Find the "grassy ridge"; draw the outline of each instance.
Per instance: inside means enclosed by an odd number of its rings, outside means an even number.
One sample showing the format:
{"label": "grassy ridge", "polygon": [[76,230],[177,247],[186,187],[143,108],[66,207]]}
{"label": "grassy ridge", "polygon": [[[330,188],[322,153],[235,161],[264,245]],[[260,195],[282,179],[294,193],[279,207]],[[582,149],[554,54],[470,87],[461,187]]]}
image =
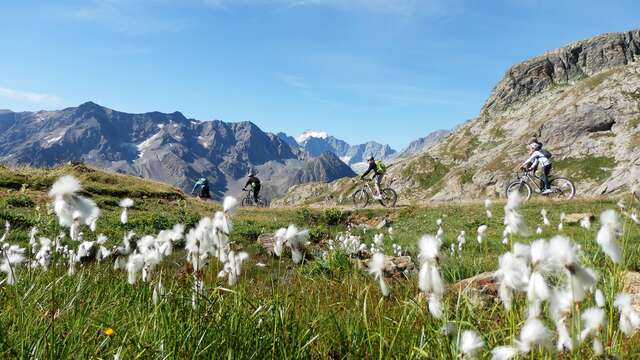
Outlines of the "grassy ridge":
{"label": "grassy ridge", "polygon": [[[0,358],[111,358],[118,353],[121,358],[416,358],[455,358],[456,342],[439,331],[446,321],[431,317],[417,287],[415,274],[389,280],[393,292],[389,299],[381,299],[376,283],[343,253],[338,251],[296,267],[290,260],[267,257],[255,240],[261,234],[292,223],[311,228],[314,253],[325,249],[325,241],[346,230],[349,221],[389,215],[396,219],[394,241],[404,247],[415,260],[415,242],[423,233],[436,233],[436,218],[442,217],[445,225],[444,255],[463,229],[467,234],[467,243],[462,257],[445,255],[442,264],[443,277],[450,284],[479,273],[497,269],[497,257],[508,248],[500,243],[503,228],[501,206],[497,204],[493,219],[487,220],[483,205],[467,204],[390,210],[370,210],[354,213],[335,210],[242,210],[237,214],[232,239],[234,248],[247,250],[253,258],[244,269],[239,284],[231,288],[215,277],[222,266],[214,260],[205,271],[206,290],[196,308],[192,307],[191,277],[184,272],[184,253],[178,250],[154,272],[151,283],[132,286],[126,282],[126,273],[113,271],[111,264],[88,264],[70,278],[63,263],[48,272],[20,268],[18,285],[0,285]],[[139,236],[156,233],[178,222],[191,226],[203,215],[210,215],[218,205],[185,198],[180,192],[126,177],[126,183],[115,181],[111,174],[92,170],[93,176],[81,177],[87,194],[97,201],[103,211],[96,232],[106,234],[112,243],[118,243],[126,230],[134,230]],[[15,226],[8,239],[10,243],[26,243],[30,226],[38,226],[41,236],[53,237],[61,230],[47,205],[46,188],[58,175],[76,170],[67,168],[42,171],[41,183],[24,168],[24,177],[6,182],[22,185],[0,187],[0,219],[9,218]],[[445,317],[461,328],[478,330],[486,342],[485,350],[511,342],[524,320],[525,301],[521,295],[516,299],[514,316],[509,317],[498,302],[479,307],[453,290],[445,295]],[[609,302],[620,286],[618,275],[621,269],[636,270],[640,268],[639,249],[634,243],[640,238],[640,227],[627,221],[623,237],[626,263],[620,267],[611,266],[594,242],[597,223],[589,230],[567,225],[563,233],[582,245],[585,255],[583,262],[599,270]],[[604,209],[616,207],[614,202],[602,200],[582,200],[569,203],[528,203],[522,213],[533,228],[540,222],[540,207],[549,209],[552,225],[557,224],[560,212],[589,212],[597,214]],[[611,330],[607,352],[630,358],[640,356],[640,347],[636,338],[625,340]],[[133,197],[136,202],[126,226],[119,225],[117,202],[122,195]],[[152,302],[153,286],[161,279],[166,291],[157,307]],[[489,225],[485,244],[475,242],[475,230],[482,223]],[[581,346],[569,358],[590,358],[592,354],[588,346]],[[554,225],[540,235],[547,238],[557,233]],[[374,231],[359,232],[369,244]],[[386,239],[386,253],[390,253],[392,240]],[[102,190],[110,186],[118,190],[114,194]],[[3,168],[0,178],[14,170]],[[114,333],[109,337],[104,331],[110,328]],[[532,238],[512,240],[527,242]],[[616,325],[612,317],[610,329]]]}

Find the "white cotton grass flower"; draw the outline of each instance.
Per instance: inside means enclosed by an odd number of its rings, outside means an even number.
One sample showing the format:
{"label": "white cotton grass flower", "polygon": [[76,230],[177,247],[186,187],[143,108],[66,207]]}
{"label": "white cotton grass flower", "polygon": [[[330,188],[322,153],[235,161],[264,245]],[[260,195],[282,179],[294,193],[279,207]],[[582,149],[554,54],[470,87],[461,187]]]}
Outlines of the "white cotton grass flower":
{"label": "white cotton grass flower", "polygon": [[[52,249],[53,242],[47,238],[41,237],[39,240],[39,248],[35,254],[35,258],[34,267],[39,267],[43,268],[46,272],[50,264]],[[33,247],[34,251],[37,245],[34,245]]]}
{"label": "white cotton grass flower", "polygon": [[384,271],[386,259],[385,254],[377,253],[373,255],[368,264],[368,270],[369,274],[373,276],[378,282],[383,296],[388,297],[390,293],[389,288],[384,278]]}
{"label": "white cotton grass flower", "polygon": [[495,276],[499,283],[498,294],[504,306],[507,310],[511,309],[514,292],[519,291],[523,292],[527,290],[528,282],[530,275],[530,271],[527,262],[517,257],[512,253],[508,252],[499,257],[499,269],[495,272]]}
{"label": "white cotton grass flower", "polygon": [[290,225],[285,232],[284,237],[286,244],[291,250],[292,256],[292,261],[296,264],[301,263],[304,258],[304,247],[308,244],[309,236],[309,232],[307,229],[303,230],[299,230],[295,225]]}
{"label": "white cotton grass flower", "polygon": [[127,280],[129,284],[133,285],[137,282],[140,273],[144,266],[144,255],[140,254],[133,254],[129,256],[126,266],[128,276]]}
{"label": "white cotton grass flower", "polygon": [[462,359],[476,359],[478,354],[484,346],[484,342],[482,338],[474,331],[470,330],[466,330],[462,332],[459,338],[458,346],[459,356]]}
{"label": "white cotton grass flower", "polygon": [[589,216],[587,215],[580,220],[580,227],[584,228],[585,229],[590,229],[591,227],[591,221]]}
{"label": "white cotton grass flower", "polygon": [[437,318],[442,318],[442,297],[444,293],[444,284],[438,268],[439,256],[439,251],[441,244],[440,240],[435,237],[428,235],[421,237],[418,242],[420,269],[418,276],[418,286],[421,291],[429,296],[429,307],[430,313]]}
{"label": "white cotton grass flower", "polygon": [[482,243],[487,229],[488,228],[487,225],[483,224],[484,225],[480,225],[477,230],[477,241],[480,245]]}
{"label": "white cotton grass flower", "polygon": [[529,262],[531,258],[531,246],[529,245],[524,244],[520,243],[514,243],[512,247],[512,251],[511,251],[515,257],[519,258],[526,262]]}
{"label": "white cotton grass flower", "polygon": [[228,284],[233,287],[237,282],[241,274],[242,266],[243,264],[249,257],[248,253],[244,252],[235,253],[235,251],[231,250],[228,257],[227,261],[218,275],[218,278],[223,278],[226,276],[228,279]]}
{"label": "white cotton grass flower", "polygon": [[619,329],[627,336],[631,336],[640,326],[640,314],[633,307],[631,295],[625,293],[621,293],[616,296],[614,301],[614,305],[620,313],[619,325]]}
{"label": "white cotton grass flower", "polygon": [[573,296],[570,290],[564,289],[553,289],[550,296],[549,303],[549,313],[551,318],[556,321],[564,320],[567,316],[571,314],[573,303]]}
{"label": "white cotton grass flower", "polygon": [[128,231],[125,235],[121,244],[114,249],[112,253],[115,257],[114,266],[114,270],[122,270],[126,269],[126,256],[131,255],[131,240],[135,234],[133,231]]}
{"label": "white cotton grass flower", "polygon": [[[37,240],[38,228],[36,227],[32,227],[30,230],[29,241],[29,245],[31,248],[33,253],[33,251],[35,251],[34,247],[37,246],[38,242]],[[0,239],[0,245],[5,237],[6,236],[2,236],[4,237]],[[8,224],[8,222],[5,223]]]}
{"label": "white cotton grass flower", "polygon": [[274,239],[275,240],[273,249],[274,255],[278,256],[276,257],[281,257],[283,252],[285,240],[285,235],[288,229],[284,228],[280,228],[275,232]]}
{"label": "white cotton grass flower", "polygon": [[597,288],[594,295],[595,304],[596,302],[597,307],[602,308],[606,307],[605,306],[605,297],[601,289]]}
{"label": "white cotton grass flower", "polygon": [[601,335],[604,328],[606,315],[604,310],[599,308],[590,308],[585,310],[581,316],[583,328],[580,334],[580,340],[584,342],[591,337],[593,341],[592,347],[595,354],[599,356],[603,354],[603,345],[601,339]]}
{"label": "white cotton grass flower", "polygon": [[132,207],[134,205],[134,201],[129,198],[125,198],[120,201],[119,205],[122,209],[120,220],[121,224],[127,224],[128,220],[128,209]]}
{"label": "white cotton grass flower", "polygon": [[605,210],[600,217],[601,228],[599,230],[596,237],[596,241],[603,251],[614,263],[619,264],[622,260],[622,250],[618,238],[622,230],[622,226],[618,215],[614,210]]}
{"label": "white cotton grass flower", "polygon": [[507,245],[509,241],[509,236],[511,233],[511,228],[507,225],[506,225],[503,231],[503,237],[502,244]]}
{"label": "white cotton grass flower", "polygon": [[539,318],[529,318],[525,323],[516,342],[519,352],[524,353],[528,353],[536,347],[542,347],[548,349],[550,348],[552,333]]}
{"label": "white cotton grass flower", "polygon": [[17,281],[17,267],[23,263],[26,259],[25,255],[26,249],[23,248],[16,245],[9,245],[5,242],[0,250],[0,272],[4,272],[7,275],[6,282],[9,285],[14,285]]}
{"label": "white cotton grass flower", "polygon": [[577,258],[581,252],[580,248],[572,243],[568,238],[561,236],[556,236],[549,241],[549,261],[555,268],[563,269],[568,276],[568,287],[573,301],[578,302],[584,300],[586,293],[592,290],[595,286],[597,282],[597,275],[593,269],[583,267],[577,260]]}
{"label": "white cotton grass flower", "polygon": [[574,342],[568,329],[566,323],[565,318],[555,321],[556,331],[558,334],[558,339],[556,345],[556,350],[560,352],[573,351],[574,347]]}
{"label": "white cotton grass flower", "polygon": [[493,205],[491,200],[486,198],[484,202],[486,213],[487,218],[491,219],[493,216],[492,209],[493,211]]}
{"label": "white cotton grass flower", "polygon": [[542,215],[543,224],[546,226],[550,225],[550,222],[548,218],[548,213],[546,209],[542,208],[540,211],[541,217]]}
{"label": "white cotton grass flower", "polygon": [[528,316],[538,317],[541,310],[541,303],[548,300],[550,296],[550,289],[543,275],[550,267],[547,263],[548,257],[548,243],[544,240],[540,239],[533,242],[530,246],[530,259],[532,271],[528,282],[527,293],[528,308],[529,312]]}
{"label": "white cotton grass flower", "polygon": [[161,299],[164,295],[165,294],[165,290],[161,280],[161,278],[155,286],[154,285],[152,296],[152,301],[154,305],[155,306],[159,305]]}
{"label": "white cotton grass flower", "polygon": [[69,276],[73,276],[76,272],[76,266],[79,261],[78,262],[79,259],[74,250],[70,249],[66,251],[66,253],[68,264],[68,268],[67,275]]}
{"label": "white cotton grass flower", "polygon": [[457,238],[458,246],[458,251],[461,253],[466,242],[465,232],[463,229],[458,236]]}
{"label": "white cotton grass flower", "polygon": [[518,191],[514,191],[509,194],[507,202],[505,206],[505,212],[504,225],[508,226],[509,230],[509,233],[516,234],[523,236],[529,236],[529,230],[525,222],[524,217],[520,214],[519,209],[523,201],[522,195]]}
{"label": "white cotton grass flower", "polygon": [[491,360],[510,360],[514,358],[518,355],[518,349],[514,347],[510,346],[498,346],[491,351],[492,355]]}
{"label": "white cotton grass flower", "polygon": [[561,212],[560,216],[560,220],[558,226],[558,230],[561,231],[563,230],[564,226],[564,222],[566,218],[566,214],[563,212]]}
{"label": "white cotton grass flower", "polygon": [[238,200],[234,197],[230,196],[226,196],[223,201],[223,210],[226,216],[233,216],[238,208],[239,204]]}
{"label": "white cotton grass flower", "polygon": [[536,230],[536,234],[539,235],[543,233],[543,230],[539,225]]}
{"label": "white cotton grass flower", "polygon": [[373,241],[373,243],[378,250],[382,250],[384,243],[384,235],[382,234],[374,234]]}
{"label": "white cotton grass flower", "polygon": [[108,238],[103,234],[99,234],[96,241],[98,248],[96,252],[96,259],[99,263],[100,262],[111,257],[112,253],[112,251],[111,251],[105,247],[105,245],[108,240]]}
{"label": "white cotton grass flower", "polygon": [[86,258],[91,257],[92,253],[91,251],[93,247],[94,243],[95,242],[89,241],[84,241],[78,246],[77,253],[77,257],[78,261],[81,261]]}
{"label": "white cotton grass flower", "polygon": [[640,220],[639,218],[636,210],[633,210],[631,214],[630,215],[630,219],[636,224],[640,224]]}
{"label": "white cotton grass flower", "polygon": [[[9,221],[5,221],[5,230],[2,237],[0,239],[0,244],[2,244],[7,238],[11,228]],[[35,236],[34,234],[33,236]]]}
{"label": "white cotton grass flower", "polygon": [[86,225],[94,230],[96,222],[101,212],[94,201],[79,195],[76,193],[82,190],[79,180],[72,176],[68,175],[60,178],[55,182],[49,192],[49,196],[54,200],[54,210],[58,218],[60,225],[64,227],[71,227],[74,221],[74,215],[76,215],[78,222]]}

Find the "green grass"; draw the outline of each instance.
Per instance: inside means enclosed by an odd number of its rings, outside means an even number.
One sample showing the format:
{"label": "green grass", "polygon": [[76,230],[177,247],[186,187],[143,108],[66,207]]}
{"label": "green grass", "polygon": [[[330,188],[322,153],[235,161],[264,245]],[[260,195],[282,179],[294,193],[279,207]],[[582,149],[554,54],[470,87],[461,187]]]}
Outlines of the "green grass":
{"label": "green grass", "polygon": [[[112,270],[112,264],[86,264],[73,276],[67,276],[65,265],[52,266],[50,271],[19,269],[19,283],[14,286],[0,285],[0,358],[110,358],[119,353],[122,358],[194,358],[363,359],[367,358],[450,359],[457,357],[455,342],[439,331],[446,321],[431,317],[417,287],[415,272],[389,280],[392,291],[390,298],[381,298],[377,285],[356,262],[340,251],[331,253],[325,258],[318,257],[326,248],[326,240],[346,231],[348,222],[378,218],[386,214],[394,218],[394,241],[404,247],[415,261],[417,240],[423,234],[436,232],[436,218],[444,219],[445,238],[441,266],[444,279],[451,284],[479,273],[496,269],[498,256],[508,249],[500,242],[502,230],[502,208],[498,202],[492,219],[487,219],[482,204],[448,204],[436,206],[356,211],[299,209],[295,210],[243,209],[234,217],[233,248],[248,251],[251,256],[238,284],[232,288],[215,277],[222,265],[214,260],[204,270],[205,290],[194,309],[191,302],[191,277],[184,272],[185,254],[179,249],[155,271],[150,283],[127,284],[125,272]],[[189,199],[135,198],[136,204],[130,213],[130,224],[119,225],[118,197],[87,192],[105,205],[97,228],[116,244],[126,230],[134,230],[139,236],[155,233],[179,221],[192,226],[202,215],[211,215],[218,205]],[[499,303],[478,307],[449,287],[444,300],[446,318],[462,328],[477,330],[486,342],[484,359],[494,346],[507,344],[511,336],[508,319],[520,327],[524,320],[524,296],[517,297],[513,314],[508,314]],[[607,294],[610,299],[619,287],[619,270],[640,270],[640,250],[635,244],[640,237],[640,227],[626,221],[624,226],[625,264],[613,268],[594,242],[596,226],[589,230],[567,225],[564,233],[582,246],[585,255],[582,261],[602,272],[601,284],[612,288]],[[30,225],[38,226],[41,236],[54,236],[60,229],[48,208],[45,193],[32,190],[18,191],[0,188],[3,195],[0,211],[22,221],[9,236],[9,243],[26,243]],[[256,242],[257,237],[291,223],[317,231],[309,250],[317,257],[296,267],[288,258],[269,258]],[[603,209],[615,207],[615,200],[580,200],[571,202],[530,202],[521,211],[532,228],[540,222],[539,210],[542,206],[549,210],[552,223],[557,224],[560,212],[591,212],[598,215]],[[614,332],[607,353],[627,358],[640,357],[640,345],[636,337],[624,341]],[[467,244],[462,257],[448,255],[447,249],[463,228],[467,233]],[[152,301],[153,287],[161,278],[167,292],[156,307]],[[475,243],[475,231],[480,224],[488,224],[487,241],[482,245]],[[579,359],[592,357],[589,347],[584,344],[566,357]],[[369,244],[375,231],[353,230]],[[546,227],[542,237],[550,237],[557,232]],[[392,241],[387,237],[384,247],[389,254]],[[533,238],[514,237],[514,241],[530,242]],[[113,337],[103,334],[106,327],[114,330]],[[612,328],[617,321],[614,315],[609,324]],[[95,236],[87,231],[87,239]],[[537,353],[531,358],[543,358]]]}
{"label": "green grass", "polygon": [[589,179],[598,182],[602,182],[608,178],[616,164],[615,159],[609,157],[599,156],[588,156],[588,157],[576,159],[577,158],[567,158],[554,161],[554,170],[563,172],[577,180],[582,180]]}
{"label": "green grass", "polygon": [[423,155],[417,159],[413,160],[413,166],[407,168],[402,171],[402,175],[405,177],[410,177],[415,178],[420,187],[424,189],[428,189],[434,186],[448,173],[449,167],[443,164],[443,163],[429,155]]}

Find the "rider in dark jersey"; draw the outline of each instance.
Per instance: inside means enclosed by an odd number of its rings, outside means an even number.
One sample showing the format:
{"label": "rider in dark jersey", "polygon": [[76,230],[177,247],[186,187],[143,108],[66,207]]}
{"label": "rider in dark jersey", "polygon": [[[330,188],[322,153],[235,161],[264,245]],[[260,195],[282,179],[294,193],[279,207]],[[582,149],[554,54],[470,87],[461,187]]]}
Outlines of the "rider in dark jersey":
{"label": "rider in dark jersey", "polygon": [[251,171],[248,175],[248,179],[243,189],[244,191],[249,186],[251,186],[253,193],[253,198],[255,203],[258,203],[259,198],[259,194],[261,187],[261,183],[259,179],[255,176],[255,172]]}
{"label": "rider in dark jersey", "polygon": [[374,173],[373,177],[377,194],[373,194],[375,199],[381,199],[381,192],[380,188],[382,179],[384,175],[383,164],[382,166],[381,162],[376,162],[373,156],[372,156],[367,159],[369,167],[366,171],[361,177],[362,181],[370,172]]}

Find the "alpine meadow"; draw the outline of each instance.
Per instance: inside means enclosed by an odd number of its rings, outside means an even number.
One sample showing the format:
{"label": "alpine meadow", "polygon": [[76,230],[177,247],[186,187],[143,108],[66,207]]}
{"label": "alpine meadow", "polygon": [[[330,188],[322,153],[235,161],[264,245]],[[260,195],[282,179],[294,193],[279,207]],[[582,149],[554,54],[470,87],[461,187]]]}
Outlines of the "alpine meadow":
{"label": "alpine meadow", "polygon": [[494,2],[442,0],[165,0],[62,0],[58,2],[28,0],[3,4],[0,69],[6,70],[0,82],[0,359],[536,359],[640,359],[640,30],[637,25],[638,3],[626,0],[597,3],[591,0]]}

